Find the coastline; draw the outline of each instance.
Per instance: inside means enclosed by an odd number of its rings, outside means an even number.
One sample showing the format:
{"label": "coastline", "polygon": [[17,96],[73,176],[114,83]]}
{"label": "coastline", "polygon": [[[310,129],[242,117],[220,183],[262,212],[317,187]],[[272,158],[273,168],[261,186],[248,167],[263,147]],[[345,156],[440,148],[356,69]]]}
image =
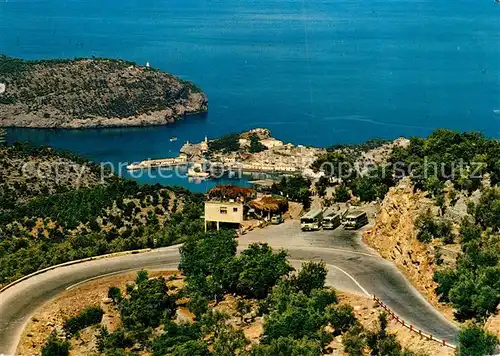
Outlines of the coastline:
{"label": "coastline", "polygon": [[171,124],[188,116],[208,112],[208,97],[195,83],[184,80],[169,73],[151,68],[148,62],[145,67],[129,61],[103,58],[45,59],[36,61],[26,60],[0,55],[0,84],[6,83],[0,93],[0,127],[37,128],[41,129],[50,128],[79,129],[113,127],[134,127]]}
{"label": "coastline", "polygon": [[161,117],[162,110],[151,114],[144,114],[137,117],[127,117],[121,118],[117,117],[113,118],[97,117],[85,120],[81,119],[75,119],[69,122],[46,122],[44,125],[38,122],[45,119],[37,117],[28,123],[20,122],[14,122],[16,119],[7,120],[6,118],[0,118],[0,128],[38,129],[43,130],[57,129],[66,130],[81,130],[107,128],[127,128],[155,126],[164,126],[171,125],[190,117],[194,117],[205,118],[208,113],[208,109],[201,110],[185,112],[176,116],[170,117]]}

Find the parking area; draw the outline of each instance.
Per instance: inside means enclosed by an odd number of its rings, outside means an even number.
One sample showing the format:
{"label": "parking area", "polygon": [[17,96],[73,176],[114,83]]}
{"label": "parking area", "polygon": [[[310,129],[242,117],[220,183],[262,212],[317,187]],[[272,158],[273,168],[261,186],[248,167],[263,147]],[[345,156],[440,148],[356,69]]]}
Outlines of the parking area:
{"label": "parking area", "polygon": [[240,245],[247,245],[254,242],[268,242],[271,246],[292,247],[305,247],[336,248],[343,249],[352,251],[369,252],[369,250],[361,241],[361,236],[363,229],[357,230],[345,230],[341,225],[333,230],[306,231],[308,232],[301,231],[299,220],[288,220],[280,225],[271,225],[261,229],[256,229],[245,234],[239,237]]}

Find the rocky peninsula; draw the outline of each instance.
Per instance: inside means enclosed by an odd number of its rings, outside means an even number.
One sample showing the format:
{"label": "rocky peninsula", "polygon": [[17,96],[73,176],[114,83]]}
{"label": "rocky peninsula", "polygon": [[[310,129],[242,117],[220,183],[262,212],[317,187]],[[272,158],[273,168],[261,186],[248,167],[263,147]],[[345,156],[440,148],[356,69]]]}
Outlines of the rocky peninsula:
{"label": "rocky peninsula", "polygon": [[84,58],[28,61],[0,55],[0,127],[63,128],[85,128],[160,125],[172,123],[188,115],[208,112],[208,100],[202,90],[194,84],[153,68],[122,60],[98,58]]}

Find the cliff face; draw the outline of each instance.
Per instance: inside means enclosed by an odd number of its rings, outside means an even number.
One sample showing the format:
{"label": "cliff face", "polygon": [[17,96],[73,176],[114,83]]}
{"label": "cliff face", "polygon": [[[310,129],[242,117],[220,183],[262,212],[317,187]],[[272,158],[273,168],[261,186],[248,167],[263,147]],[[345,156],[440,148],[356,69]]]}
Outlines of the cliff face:
{"label": "cliff face", "polygon": [[138,66],[133,63],[118,60],[102,59],[51,60],[43,61],[25,61],[2,56],[0,60],[0,83],[5,84],[5,91],[0,94],[0,126],[51,128],[76,128],[159,125],[173,122],[187,115],[205,112],[209,109],[206,95],[192,83],[186,82],[169,74],[145,67]]}
{"label": "cliff face", "polygon": [[489,317],[485,324],[485,330],[495,335],[500,339],[500,313],[496,314],[498,315],[493,315]]}
{"label": "cliff face", "polygon": [[[419,215],[429,210],[435,210],[433,202],[425,196],[425,192],[414,192],[413,186],[409,180],[405,179],[396,186],[390,189],[381,205],[381,209],[376,218],[375,224],[370,233],[365,234],[364,239],[366,243],[374,248],[385,258],[393,262],[422,294],[437,307],[438,301],[433,290],[438,286],[433,280],[433,273],[436,268],[433,243],[425,244],[418,241],[416,236],[415,221]],[[451,310],[440,305],[440,309]],[[451,319],[451,312],[446,313]]]}
{"label": "cliff face", "polygon": [[[382,257],[394,263],[403,273],[406,277],[425,297],[431,303],[449,320],[454,321],[454,310],[450,304],[440,304],[434,290],[438,285],[433,279],[434,272],[438,269],[445,266],[452,267],[458,255],[459,245],[444,245],[437,239],[425,244],[418,241],[415,221],[419,215],[429,212],[436,217],[439,210],[431,199],[427,198],[425,192],[414,192],[413,186],[409,180],[403,179],[398,185],[390,189],[383,201],[372,230],[367,232],[363,237],[364,241],[379,252]],[[452,206],[447,206],[443,217],[457,225],[466,214],[467,201],[478,202],[481,193],[477,190],[469,197],[460,196],[457,202]],[[500,337],[500,314],[489,317],[485,324],[486,330]],[[436,250],[439,250],[444,265],[437,266]]]}

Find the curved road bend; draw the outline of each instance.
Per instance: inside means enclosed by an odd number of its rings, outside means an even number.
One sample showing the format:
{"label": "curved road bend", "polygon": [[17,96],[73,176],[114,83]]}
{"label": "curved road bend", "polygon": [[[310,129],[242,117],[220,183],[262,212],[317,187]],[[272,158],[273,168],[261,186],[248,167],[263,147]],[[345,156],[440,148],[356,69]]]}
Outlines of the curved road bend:
{"label": "curved road bend", "polygon": [[[380,257],[377,252],[362,243],[360,233],[352,231],[347,231],[340,227],[333,231],[323,230],[315,232],[301,232],[298,221],[287,221],[285,224],[270,226],[252,232],[239,238],[240,245],[247,245],[253,242],[267,242],[274,248],[286,248],[292,260],[323,260],[327,265],[329,271],[341,269],[344,275],[348,275],[350,279],[355,281],[359,294],[360,288],[371,296],[375,295],[379,298],[394,312],[406,321],[425,332],[453,344],[457,344],[458,327],[449,321],[440,313],[420,294],[394,265]],[[348,291],[353,291],[352,286],[327,279],[329,284],[341,290]]]}
{"label": "curved road bend", "polygon": [[[252,232],[240,238],[240,249],[255,241],[267,242],[275,248],[287,248],[294,266],[300,266],[300,261],[313,259],[326,261],[329,271],[327,283],[339,289],[362,294],[375,294],[395,312],[408,322],[438,338],[456,343],[457,328],[437,312],[409,283],[393,265],[379,257],[372,251],[361,244],[356,234],[345,232],[341,229],[302,234],[295,223],[287,223],[277,226],[271,226],[265,229]],[[30,278],[8,289],[0,295],[0,354],[14,354],[16,347],[25,324],[38,308],[66,289],[95,277],[145,268],[155,269],[175,265],[179,262],[178,246],[158,249],[147,253],[120,256],[58,268]]]}

